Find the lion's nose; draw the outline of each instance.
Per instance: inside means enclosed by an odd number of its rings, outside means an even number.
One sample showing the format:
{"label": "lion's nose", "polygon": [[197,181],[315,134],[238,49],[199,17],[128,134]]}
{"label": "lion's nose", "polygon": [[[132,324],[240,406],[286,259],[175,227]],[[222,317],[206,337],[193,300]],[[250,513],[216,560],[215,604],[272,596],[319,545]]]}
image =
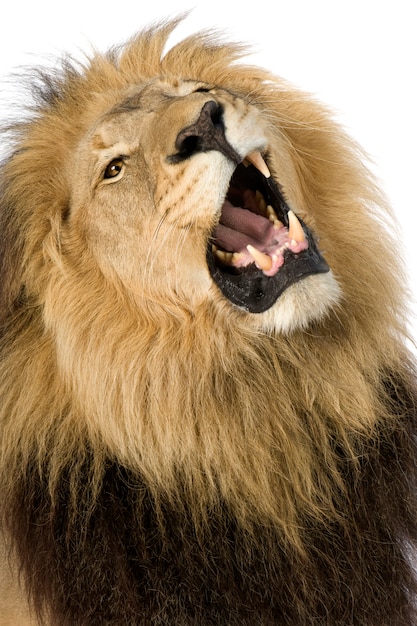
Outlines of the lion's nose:
{"label": "lion's nose", "polygon": [[242,160],[240,156],[228,142],[226,138],[223,107],[214,100],[210,100],[203,105],[198,118],[196,122],[180,131],[176,139],[175,146],[178,151],[176,155],[178,159],[186,159],[199,152],[206,152],[212,150],[216,150],[222,153],[231,160],[238,163]]}

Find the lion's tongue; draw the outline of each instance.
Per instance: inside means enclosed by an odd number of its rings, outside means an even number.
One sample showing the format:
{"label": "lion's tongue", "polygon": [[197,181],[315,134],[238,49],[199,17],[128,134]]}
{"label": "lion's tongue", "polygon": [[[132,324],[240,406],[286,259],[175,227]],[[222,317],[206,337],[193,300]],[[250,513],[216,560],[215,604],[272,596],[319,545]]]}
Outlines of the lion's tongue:
{"label": "lion's tongue", "polygon": [[215,244],[222,249],[231,252],[245,252],[247,245],[251,245],[261,250],[276,236],[276,232],[272,223],[267,219],[248,210],[236,207],[227,201],[223,204],[220,222],[214,232]]}

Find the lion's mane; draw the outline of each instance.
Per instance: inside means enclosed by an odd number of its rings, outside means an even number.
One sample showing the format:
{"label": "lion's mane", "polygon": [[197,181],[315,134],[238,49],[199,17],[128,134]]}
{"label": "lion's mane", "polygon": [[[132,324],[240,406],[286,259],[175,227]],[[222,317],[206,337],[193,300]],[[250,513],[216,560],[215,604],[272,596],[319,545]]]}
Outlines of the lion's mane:
{"label": "lion's mane", "polygon": [[[410,555],[417,536],[415,421],[416,409],[414,373],[406,345],[404,285],[391,217],[360,153],[323,107],[304,94],[263,71],[236,62],[244,51],[206,34],[191,37],[163,54],[175,22],[144,31],[121,49],[94,56],[84,67],[66,60],[59,71],[38,73],[31,85],[35,103],[28,119],[7,128],[12,148],[1,169],[1,206],[0,471],[1,519],[11,551],[38,619],[61,625],[169,624],[174,625],[243,624],[411,626],[417,619],[414,609],[415,580]],[[305,211],[305,218],[314,228],[340,288],[340,301],[310,323],[284,333],[260,327],[249,316],[226,301],[207,299],[193,306],[167,284],[165,293],[131,295],[127,281],[100,271],[80,230],[70,229],[71,177],[78,142],[104,113],[115,108],[132,87],[148,84],[156,75],[175,82],[176,77],[222,86],[255,104],[268,119],[272,141],[284,141],[289,153],[287,192]]]}

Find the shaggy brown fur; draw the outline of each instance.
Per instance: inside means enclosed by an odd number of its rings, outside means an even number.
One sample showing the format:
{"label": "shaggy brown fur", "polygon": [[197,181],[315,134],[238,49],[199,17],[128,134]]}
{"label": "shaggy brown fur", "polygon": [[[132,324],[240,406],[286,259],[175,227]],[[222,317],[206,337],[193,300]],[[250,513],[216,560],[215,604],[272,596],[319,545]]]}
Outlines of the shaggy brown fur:
{"label": "shaggy brown fur", "polygon": [[[416,583],[410,555],[417,539],[416,472],[416,389],[411,360],[405,347],[403,284],[390,217],[357,148],[316,101],[265,72],[236,62],[244,50],[205,34],[192,37],[162,55],[174,22],[144,31],[121,49],[93,57],[83,68],[67,61],[57,74],[38,73],[32,88],[36,101],[28,120],[8,129],[14,145],[1,170],[1,225],[0,470],[1,518],[5,543],[0,592],[0,624],[121,625],[162,625],[411,626],[416,623]],[[213,280],[211,245],[236,162],[260,150],[288,204],[303,220],[312,256],[315,236],[330,268],[293,281],[270,307],[258,312],[231,302]],[[221,148],[205,145],[204,123],[214,124]],[[308,254],[287,252],[284,269]]]}

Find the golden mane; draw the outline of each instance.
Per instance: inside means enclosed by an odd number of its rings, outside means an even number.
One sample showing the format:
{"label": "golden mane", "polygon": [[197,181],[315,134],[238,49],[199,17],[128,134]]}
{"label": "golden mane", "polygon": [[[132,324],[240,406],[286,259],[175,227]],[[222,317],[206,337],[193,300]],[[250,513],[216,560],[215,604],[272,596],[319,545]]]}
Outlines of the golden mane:
{"label": "golden mane", "polygon": [[[413,485],[413,446],[408,435],[416,412],[411,359],[407,352],[403,278],[391,216],[357,146],[341,130],[324,107],[280,79],[240,61],[245,48],[224,43],[209,32],[190,37],[165,52],[167,41],[177,21],[144,30],[124,47],[94,56],[83,64],[66,61],[59,72],[36,76],[35,106],[29,119],[10,128],[12,152],[1,168],[1,353],[0,370],[1,484],[4,524],[14,541],[37,607],[70,623],[96,624],[95,618],[71,622],[78,613],[62,608],[53,580],[36,586],[36,560],[29,536],[35,510],[49,510],[44,519],[55,520],[65,500],[68,541],[74,526],[81,545],[99,505],[110,463],[140,482],[159,514],[155,532],[167,533],[167,508],[192,519],[197,534],[211,534],[214,512],[226,509],[252,550],[259,528],[275,547],[274,531],[293,559],[297,577],[316,552],[313,536],[337,528],[356,541],[353,528],[382,513],[390,498],[406,497],[408,478]],[[249,103],[264,117],[270,145],[285,146],[287,160],[270,157],[271,172],[277,176],[299,214],[320,237],[320,247],[340,289],[340,302],[326,308],[311,322],[279,333],[266,313],[263,318],[237,308],[219,297],[188,301],[176,286],[132,288],[127,280],[98,266],[82,227],[70,228],[68,218],[74,199],[74,172],[79,173],[79,144],[97,123],[157,77],[173,86],[181,80],[220,86]],[[370,471],[385,496],[365,504]],[[272,621],[267,609],[261,623],[310,624],[300,607],[299,618]],[[401,527],[401,516],[392,509],[386,514],[388,534]],[[324,560],[342,588],[343,577],[328,548]],[[394,560],[411,587],[411,576],[399,551]],[[390,449],[392,485],[380,455]],[[368,609],[356,608],[359,624],[371,624]],[[137,614],[126,609],[123,623],[142,623]],[[329,624],[353,624],[330,610]],[[255,623],[241,613],[229,623]],[[415,497],[403,517],[408,522],[415,509]],[[53,558],[39,538],[47,564]],[[135,511],[142,511],[143,501],[136,495]],[[406,538],[416,532],[416,527],[398,533]],[[28,503],[27,514],[18,513],[22,501]],[[330,592],[341,607],[340,590]],[[412,625],[408,618],[391,623]],[[301,598],[298,605],[309,606],[309,600]],[[403,581],[393,583],[397,592]]]}

